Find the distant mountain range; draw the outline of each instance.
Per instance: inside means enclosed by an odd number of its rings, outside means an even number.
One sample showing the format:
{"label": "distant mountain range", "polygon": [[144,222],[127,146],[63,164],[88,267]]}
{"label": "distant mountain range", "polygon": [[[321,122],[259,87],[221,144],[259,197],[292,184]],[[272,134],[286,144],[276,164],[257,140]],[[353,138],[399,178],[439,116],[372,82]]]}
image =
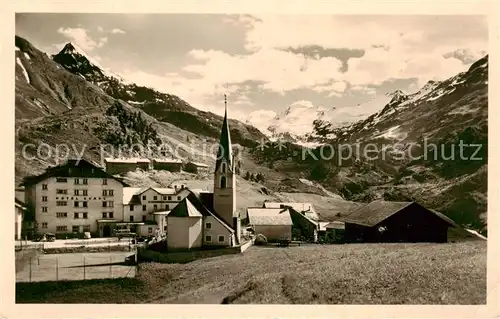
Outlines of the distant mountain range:
{"label": "distant mountain range", "polygon": [[[379,111],[358,122],[342,125],[333,121],[337,109],[315,108],[303,103],[294,104],[273,119],[270,126],[262,132],[250,124],[230,119],[232,142],[246,147],[243,170],[264,173],[264,186],[278,190],[304,187],[302,180],[311,180],[320,184],[325,193],[356,201],[368,201],[378,198],[390,200],[414,200],[448,215],[457,222],[486,233],[487,188],[488,56],[484,56],[462,73],[441,82],[429,81],[420,91],[410,94],[399,91],[370,100],[370,107]],[[16,84],[15,88],[16,116],[16,183],[25,176],[42,172],[48,166],[56,164],[56,146],[70,143],[69,153],[75,155],[85,147],[84,158],[99,165],[101,145],[146,144],[162,145],[177,150],[181,156],[192,157],[198,161],[213,164],[215,155],[201,150],[197,143],[204,143],[209,147],[216,145],[223,117],[200,110],[177,96],[134,84],[106,69],[75,45],[68,42],[58,54],[50,57],[23,38],[16,36]],[[475,155],[482,160],[445,160],[440,157],[434,158],[433,152],[428,160],[397,156],[411,149],[416,155],[424,154],[423,145],[425,141],[441,146],[448,152],[461,141],[483,147]],[[375,159],[350,157],[339,164],[339,152],[324,158],[325,145],[377,145],[379,156]],[[276,147],[256,148],[261,138],[267,141],[282,137],[289,141],[283,149]],[[25,147],[42,143],[49,145],[39,155],[35,149]],[[33,160],[22,156],[23,148]],[[470,147],[464,154],[470,156],[474,150]],[[312,149],[309,154],[301,145],[306,145]]]}
{"label": "distant mountain range", "polygon": [[[480,230],[484,233],[486,229],[487,190],[488,104],[488,55],[471,65],[469,69],[443,81],[430,81],[417,92],[410,94],[397,91],[388,96],[389,100],[379,111],[358,122],[339,127],[331,123],[322,114],[312,121],[312,132],[297,136],[284,132],[290,142],[283,151],[278,153],[273,147],[260,151],[255,151],[254,155],[262,165],[267,164],[280,171],[285,171],[291,176],[296,175],[318,181],[330,190],[340,193],[346,199],[358,201],[368,201],[378,198],[390,200],[416,200],[432,208],[440,210],[458,222]],[[290,112],[279,118],[276,127],[286,126],[290,114],[301,108],[291,108]],[[316,159],[300,148],[296,144],[308,145]],[[368,144],[372,150],[369,159],[363,151]],[[461,158],[459,144],[470,145],[464,148]],[[309,121],[318,114],[312,111]],[[340,145],[350,146],[342,151]],[[341,156],[350,157],[339,162]],[[346,156],[349,150],[353,152],[352,156]]]}

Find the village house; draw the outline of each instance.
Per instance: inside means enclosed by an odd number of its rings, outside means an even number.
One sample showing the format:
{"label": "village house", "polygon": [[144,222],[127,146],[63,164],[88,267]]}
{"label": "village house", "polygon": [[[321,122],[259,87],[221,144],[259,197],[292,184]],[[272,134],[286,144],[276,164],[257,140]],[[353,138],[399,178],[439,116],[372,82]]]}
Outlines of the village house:
{"label": "village house", "polygon": [[273,202],[265,201],[263,205],[264,208],[288,208],[293,224],[292,229],[293,236],[297,239],[315,242],[318,240],[319,224],[319,216],[314,207],[311,203],[301,202]]}
{"label": "village house", "polygon": [[15,233],[15,240],[21,240],[22,238],[22,229],[24,213],[26,209],[26,208],[23,202],[22,202],[16,198],[15,199],[15,214],[14,218],[15,222],[15,230],[14,235]]}
{"label": "village house", "polygon": [[394,202],[377,200],[361,207],[348,215],[339,219],[338,221],[345,223],[345,242],[447,242],[447,236],[448,228],[456,226],[454,222],[443,214],[426,208],[415,202]]}
{"label": "village house", "polygon": [[152,168],[155,170],[165,170],[173,172],[180,172],[182,169],[182,161],[178,159],[168,158],[159,159],[161,158],[154,158],[152,162]]}
{"label": "village house", "polygon": [[236,207],[236,184],[235,167],[227,115],[227,104],[225,100],[225,114],[223,122],[214,174],[214,192],[188,190],[190,194],[167,215],[167,248],[172,249],[184,249],[197,248],[205,246],[212,246],[225,247],[239,245],[241,241],[241,222]]}
{"label": "village house", "polygon": [[170,211],[189,194],[188,189],[183,187],[179,188],[163,188],[149,187],[143,188],[125,187],[123,190],[123,201],[124,217],[123,221],[116,223],[114,226],[119,229],[123,229],[127,228],[141,236],[164,236],[166,233],[166,218]]}
{"label": "village house", "polygon": [[280,208],[263,208],[257,207],[255,208],[247,208],[247,213],[249,225],[252,227],[255,234],[261,234],[265,236],[269,242],[276,242],[282,240],[292,240],[292,226],[293,224],[289,209],[288,207]]}
{"label": "village house", "polygon": [[39,233],[54,233],[60,237],[62,237],[76,233],[90,232],[99,236],[107,236],[110,232],[109,224],[123,219],[123,208],[122,204],[123,192],[123,186],[128,186],[120,180],[107,173],[100,168],[83,159],[79,160],[70,159],[64,164],[49,168],[41,175],[26,177],[23,182],[25,189],[26,204],[32,208],[35,221]]}
{"label": "village house", "polygon": [[105,166],[105,170],[107,173],[112,175],[124,173],[131,171],[135,171],[136,169],[147,170],[151,169],[151,161],[146,158],[104,158]]}
{"label": "village house", "polygon": [[191,173],[200,174],[208,174],[209,172],[209,166],[203,163],[202,163],[190,161],[184,165],[184,171]]}

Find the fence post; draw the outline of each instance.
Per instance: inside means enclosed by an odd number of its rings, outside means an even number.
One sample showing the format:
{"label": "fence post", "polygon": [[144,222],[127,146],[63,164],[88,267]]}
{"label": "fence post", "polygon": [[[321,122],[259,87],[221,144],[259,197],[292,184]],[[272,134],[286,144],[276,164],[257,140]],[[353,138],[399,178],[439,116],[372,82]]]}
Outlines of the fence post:
{"label": "fence post", "polygon": [[29,282],[32,282],[32,257],[30,257],[30,261],[29,274]]}
{"label": "fence post", "polygon": [[85,267],[86,269],[85,260],[85,256],[83,256],[83,263],[84,277],[83,279],[85,280],[86,278],[86,272]]}
{"label": "fence post", "polygon": [[56,281],[58,281],[58,257],[56,257]]}

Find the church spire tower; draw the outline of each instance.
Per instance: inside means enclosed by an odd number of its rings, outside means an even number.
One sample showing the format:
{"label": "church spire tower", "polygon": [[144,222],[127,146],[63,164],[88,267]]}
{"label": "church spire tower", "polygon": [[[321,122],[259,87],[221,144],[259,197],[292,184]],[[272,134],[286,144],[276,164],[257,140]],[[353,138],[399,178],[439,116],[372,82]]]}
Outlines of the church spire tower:
{"label": "church spire tower", "polygon": [[216,213],[230,226],[235,230],[239,232],[239,221],[238,214],[236,211],[236,178],[234,172],[234,161],[232,149],[230,133],[227,114],[227,98],[224,94],[225,112],[222,127],[214,174],[214,192],[213,207]]}

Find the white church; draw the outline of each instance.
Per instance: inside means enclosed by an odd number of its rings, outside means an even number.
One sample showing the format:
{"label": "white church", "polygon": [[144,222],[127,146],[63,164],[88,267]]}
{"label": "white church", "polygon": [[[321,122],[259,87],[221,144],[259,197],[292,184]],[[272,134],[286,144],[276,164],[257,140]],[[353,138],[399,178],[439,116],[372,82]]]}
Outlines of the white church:
{"label": "white church", "polygon": [[202,191],[189,190],[189,195],[176,205],[167,216],[167,247],[177,249],[184,249],[216,246],[221,247],[232,247],[240,244],[241,222],[236,207],[236,188],[235,165],[233,155],[227,115],[227,103],[225,100],[225,111],[214,173],[214,193]]}

